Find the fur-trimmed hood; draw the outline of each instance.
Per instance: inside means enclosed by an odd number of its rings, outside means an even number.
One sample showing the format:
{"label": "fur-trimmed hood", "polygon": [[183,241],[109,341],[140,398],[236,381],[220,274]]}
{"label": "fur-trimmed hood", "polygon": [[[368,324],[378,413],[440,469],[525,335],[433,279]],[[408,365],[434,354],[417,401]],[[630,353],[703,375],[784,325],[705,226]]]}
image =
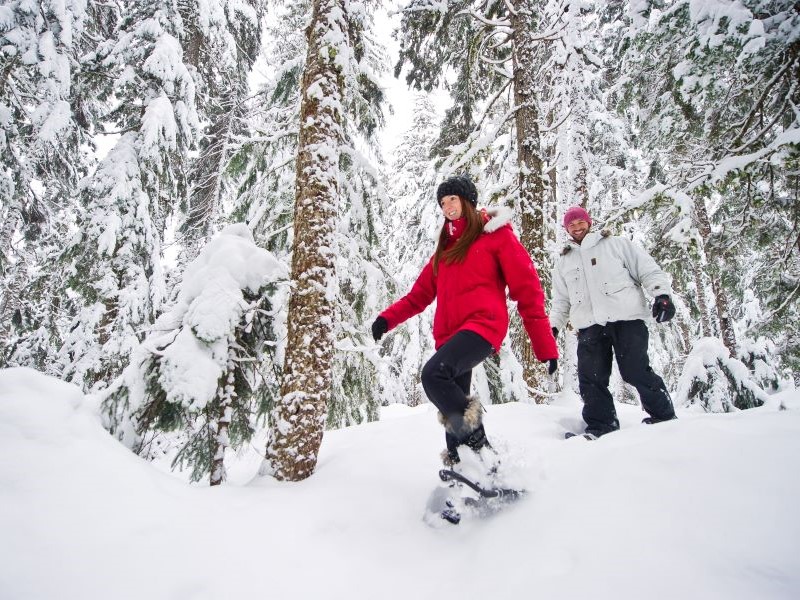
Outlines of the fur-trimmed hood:
{"label": "fur-trimmed hood", "polygon": [[[581,247],[575,240],[569,239],[563,248],[561,252],[562,256],[567,254],[574,248]],[[607,229],[602,229],[599,233],[600,238],[607,238],[612,236],[612,232]],[[587,237],[592,233],[593,232],[587,233]]]}
{"label": "fur-trimmed hood", "polygon": [[505,206],[494,206],[481,209],[489,219],[484,225],[484,233],[492,233],[511,222],[513,215],[513,211],[509,208]]}

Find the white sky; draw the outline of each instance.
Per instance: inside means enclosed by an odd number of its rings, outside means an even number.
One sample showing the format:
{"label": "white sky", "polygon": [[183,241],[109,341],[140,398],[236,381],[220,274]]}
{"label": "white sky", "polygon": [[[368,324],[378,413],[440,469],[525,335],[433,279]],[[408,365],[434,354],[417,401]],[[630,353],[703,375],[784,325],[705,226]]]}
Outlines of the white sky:
{"label": "white sky", "polygon": [[[382,79],[386,95],[391,105],[391,110],[387,107],[385,112],[386,120],[386,126],[380,135],[382,150],[387,163],[391,163],[392,154],[402,135],[411,125],[413,118],[413,99],[416,92],[408,89],[405,82],[404,73],[398,78],[393,77],[393,70],[398,58],[399,44],[392,36],[392,31],[400,25],[400,16],[388,14],[398,2],[394,2],[392,7],[382,8],[376,15],[375,22],[377,40],[384,44],[390,57],[390,67]],[[451,102],[448,93],[444,90],[435,90],[431,95],[433,103],[439,112],[439,116],[443,118],[444,112]]]}

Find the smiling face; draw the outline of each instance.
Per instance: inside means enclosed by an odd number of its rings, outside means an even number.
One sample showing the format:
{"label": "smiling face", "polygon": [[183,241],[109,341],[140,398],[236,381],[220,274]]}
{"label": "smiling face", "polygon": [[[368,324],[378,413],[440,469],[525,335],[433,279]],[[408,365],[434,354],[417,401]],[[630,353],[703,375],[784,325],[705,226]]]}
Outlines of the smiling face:
{"label": "smiling face", "polygon": [[461,198],[457,195],[448,195],[443,197],[442,197],[440,206],[445,217],[449,220],[455,220],[459,218],[463,215],[463,210]]}
{"label": "smiling face", "polygon": [[566,228],[568,232],[574,240],[580,244],[590,229],[589,223],[583,219],[575,219],[568,224]]}

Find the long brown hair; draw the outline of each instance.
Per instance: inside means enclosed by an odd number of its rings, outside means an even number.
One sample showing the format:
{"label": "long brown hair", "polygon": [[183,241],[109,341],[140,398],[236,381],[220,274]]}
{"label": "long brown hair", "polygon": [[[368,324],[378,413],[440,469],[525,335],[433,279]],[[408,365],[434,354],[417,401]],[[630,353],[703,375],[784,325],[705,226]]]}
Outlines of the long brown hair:
{"label": "long brown hair", "polygon": [[463,262],[471,244],[482,234],[484,224],[482,216],[470,202],[465,200],[459,196],[462,209],[462,214],[466,219],[466,226],[465,230],[453,246],[446,250],[448,240],[447,221],[442,227],[433,260],[433,268],[434,274],[438,273],[439,262],[443,259],[448,264]]}

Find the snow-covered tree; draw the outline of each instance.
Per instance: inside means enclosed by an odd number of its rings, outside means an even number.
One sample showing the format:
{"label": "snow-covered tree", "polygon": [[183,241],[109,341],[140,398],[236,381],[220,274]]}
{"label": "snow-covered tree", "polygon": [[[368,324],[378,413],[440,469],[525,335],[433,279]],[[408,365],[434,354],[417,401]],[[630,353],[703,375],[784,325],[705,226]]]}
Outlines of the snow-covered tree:
{"label": "snow-covered tree", "polygon": [[767,399],[766,393],[754,379],[750,370],[744,363],[730,356],[730,352],[720,339],[714,337],[698,339],[688,357],[679,382],[675,400],[679,405],[688,406],[695,404],[710,412],[731,412],[738,409],[750,408],[762,405]]}
{"label": "snow-covered tree", "polygon": [[199,155],[193,162],[189,176],[188,207],[183,207],[187,214],[182,225],[184,233],[182,240],[189,258],[195,254],[194,246],[202,246],[203,240],[213,232],[218,222],[224,219],[223,195],[229,193],[228,169],[237,140],[249,136],[247,124],[244,118],[246,112],[245,103],[249,94],[248,77],[259,52],[261,41],[261,17],[265,8],[264,0],[243,0],[239,2],[211,2],[187,3],[181,12],[187,29],[186,62],[193,69],[198,86],[196,97],[202,132],[199,143]]}
{"label": "snow-covered tree", "polygon": [[225,481],[224,457],[226,449],[236,450],[251,438],[273,400],[268,394],[276,388],[274,365],[273,296],[276,286],[287,279],[286,267],[267,251],[256,246],[247,225],[229,225],[204,247],[198,257],[186,267],[174,304],[159,317],[151,332],[133,352],[130,364],[101,396],[106,427],[127,445],[143,456],[157,455],[157,441],[163,432],[175,432],[181,444],[172,464],[191,467],[191,479],[196,481],[208,474],[211,486]]}
{"label": "snow-covered tree", "polygon": [[[744,347],[767,348],[759,336],[774,337],[776,353],[790,365],[796,362],[797,293],[800,288],[800,247],[796,246],[797,208],[796,168],[800,141],[800,122],[796,108],[800,99],[797,81],[800,74],[800,17],[793,2],[719,1],[701,3],[677,0],[668,2],[629,2],[630,30],[624,52],[627,98],[621,105],[639,133],[640,144],[651,163],[652,187],[623,208],[638,208],[672,224],[664,237],[673,254],[688,258],[694,268],[677,270],[684,285],[696,290],[696,311],[705,331],[721,337],[733,358],[744,358]],[[774,383],[778,374],[774,372],[764,381]],[[755,291],[755,298],[747,300],[748,291]]]}
{"label": "snow-covered tree", "polygon": [[[326,405],[328,428],[377,418],[378,399],[373,391],[375,374],[364,324],[382,302],[380,291],[384,288],[376,253],[379,243],[374,232],[380,217],[373,204],[379,195],[375,133],[383,118],[380,107],[383,99],[377,75],[385,60],[371,33],[370,3],[352,3],[345,15],[346,42],[340,53],[343,86],[341,136],[338,144],[336,214],[331,251],[335,259],[335,275],[331,281],[333,303],[332,334],[335,346],[331,395]],[[280,257],[291,260],[296,225],[295,204],[298,144],[298,132],[301,122],[301,77],[304,71],[307,42],[303,35],[311,8],[310,3],[273,3],[274,18],[269,20],[264,58],[269,76],[258,92],[247,103],[247,119],[257,134],[238,140],[229,171],[237,190],[230,218],[246,220],[260,242]]]}
{"label": "snow-covered tree", "polygon": [[335,229],[339,191],[339,165],[343,135],[344,73],[339,59],[349,52],[347,41],[346,8],[337,0],[315,0],[312,4],[312,16],[307,32],[307,51],[301,86],[300,128],[296,164],[294,234],[291,277],[293,288],[289,303],[288,335],[280,399],[273,410],[271,430],[266,452],[267,466],[277,479],[294,481],[305,479],[313,473],[323,433],[328,402],[331,396],[332,380],[334,309],[332,299]]}
{"label": "snow-covered tree", "polygon": [[64,376],[89,388],[115,378],[159,311],[166,294],[160,253],[167,217],[184,202],[187,187],[185,169],[189,149],[193,146],[198,123],[195,108],[195,85],[189,69],[185,63],[180,40],[184,34],[182,22],[171,3],[133,2],[126,6],[114,38],[100,45],[92,57],[97,68],[107,71],[106,86],[99,90],[107,102],[106,124],[116,128],[121,136],[92,176],[82,184],[82,210],[77,223],[78,230],[64,252],[63,267],[69,274],[76,317],[61,352]]}
{"label": "snow-covered tree", "polygon": [[28,236],[34,235],[49,212],[48,205],[69,194],[79,175],[78,148],[81,138],[72,116],[70,96],[74,64],[79,48],[76,39],[81,37],[86,15],[86,3],[79,0],[64,2],[34,2],[15,0],[0,7],[0,149],[0,204],[4,224],[0,230],[0,269],[7,269],[13,238],[23,228]]}
{"label": "snow-covered tree", "polygon": [[[55,318],[51,300],[62,293],[47,281],[55,248],[63,247],[63,236],[71,217],[70,210],[78,179],[87,171],[86,132],[77,119],[74,110],[80,56],[85,51],[91,16],[84,0],[61,2],[8,1],[0,9],[0,220],[0,339],[6,342],[8,350],[0,359],[0,364],[34,364],[41,368],[48,364],[60,337],[52,322]],[[33,286],[44,294],[30,295],[23,292]]]}
{"label": "snow-covered tree", "polygon": [[[436,110],[427,95],[417,94],[415,98],[412,121],[402,134],[384,178],[386,182],[384,230],[376,232],[385,251],[385,277],[388,281],[389,303],[409,290],[433,252],[441,221],[441,213],[435,202],[436,170],[431,156],[438,134]],[[426,360],[434,351],[432,332],[432,313],[430,309],[396,330],[381,341],[386,361],[377,364],[380,376],[377,382],[382,403],[404,402],[414,406],[426,400],[420,379],[421,368]]]}

